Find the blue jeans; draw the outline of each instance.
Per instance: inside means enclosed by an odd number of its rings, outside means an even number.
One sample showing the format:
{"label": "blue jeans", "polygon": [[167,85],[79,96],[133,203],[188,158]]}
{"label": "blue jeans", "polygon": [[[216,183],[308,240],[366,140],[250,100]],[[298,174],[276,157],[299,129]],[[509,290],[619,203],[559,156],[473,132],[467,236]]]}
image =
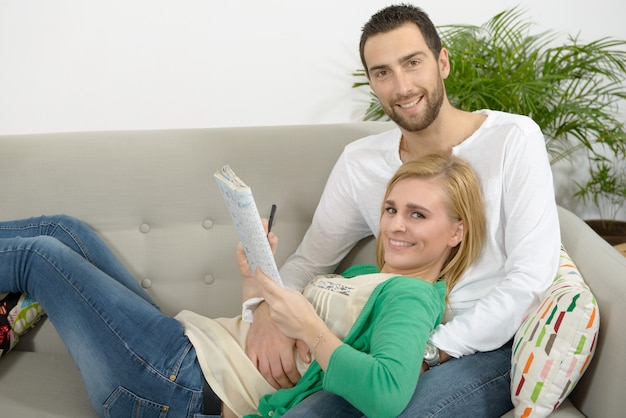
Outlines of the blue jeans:
{"label": "blue jeans", "polygon": [[0,293],[13,292],[25,292],[35,298],[41,305],[58,332],[81,373],[92,405],[102,417],[201,417],[203,394],[203,376],[193,347],[184,333],[180,323],[162,313],[143,289],[108,248],[90,228],[75,219],[65,216],[55,216],[0,223]]}
{"label": "blue jeans", "polygon": [[[445,418],[470,417],[500,417],[513,408],[510,397],[511,345],[510,343],[494,351],[477,353],[448,361],[422,374],[410,403],[400,416],[404,418],[431,417]],[[325,391],[320,391],[308,397],[286,414],[284,418],[308,417],[365,417],[362,413],[341,397]]]}

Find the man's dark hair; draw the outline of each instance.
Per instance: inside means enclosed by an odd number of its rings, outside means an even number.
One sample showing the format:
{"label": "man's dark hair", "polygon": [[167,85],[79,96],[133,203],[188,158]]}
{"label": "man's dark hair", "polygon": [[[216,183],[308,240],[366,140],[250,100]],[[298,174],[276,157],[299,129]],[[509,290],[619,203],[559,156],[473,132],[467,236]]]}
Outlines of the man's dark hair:
{"label": "man's dark hair", "polygon": [[381,33],[385,33],[396,29],[407,23],[412,23],[416,25],[421,32],[429,48],[433,53],[435,57],[438,57],[442,47],[440,38],[436,28],[426,13],[421,9],[415,6],[407,4],[391,5],[383,9],[374,14],[367,23],[363,26],[359,49],[361,61],[366,73],[368,73],[367,66],[364,56],[364,47],[366,42],[370,37]]}

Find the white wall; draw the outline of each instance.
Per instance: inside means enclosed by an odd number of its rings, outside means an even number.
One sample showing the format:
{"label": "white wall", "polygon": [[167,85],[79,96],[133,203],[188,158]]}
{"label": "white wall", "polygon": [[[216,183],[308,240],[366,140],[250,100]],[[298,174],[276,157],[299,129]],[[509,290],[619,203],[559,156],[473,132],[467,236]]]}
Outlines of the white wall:
{"label": "white wall", "polygon": [[[273,0],[0,0],[0,134],[104,130],[147,129],[328,123],[358,120],[367,105],[367,94],[351,88],[353,71],[359,67],[358,42],[361,27],[371,14],[392,2],[379,0],[341,1],[331,0],[303,1]],[[502,10],[519,4],[537,24],[537,30],[553,29],[565,33],[580,33],[583,41],[608,36],[626,39],[626,3],[622,0],[599,0],[592,3],[582,0],[483,0],[480,7],[464,0],[415,2],[425,9],[437,25],[460,23],[480,24]],[[586,208],[571,208],[580,213]]]}

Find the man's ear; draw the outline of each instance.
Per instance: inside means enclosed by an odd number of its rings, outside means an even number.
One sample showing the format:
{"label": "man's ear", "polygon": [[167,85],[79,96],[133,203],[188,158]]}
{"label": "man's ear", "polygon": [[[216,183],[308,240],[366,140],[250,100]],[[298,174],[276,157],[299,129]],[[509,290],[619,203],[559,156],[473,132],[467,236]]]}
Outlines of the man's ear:
{"label": "man's ear", "polygon": [[441,78],[445,80],[449,76],[450,70],[450,62],[449,58],[448,51],[446,48],[442,48],[439,54],[439,56],[438,61]]}

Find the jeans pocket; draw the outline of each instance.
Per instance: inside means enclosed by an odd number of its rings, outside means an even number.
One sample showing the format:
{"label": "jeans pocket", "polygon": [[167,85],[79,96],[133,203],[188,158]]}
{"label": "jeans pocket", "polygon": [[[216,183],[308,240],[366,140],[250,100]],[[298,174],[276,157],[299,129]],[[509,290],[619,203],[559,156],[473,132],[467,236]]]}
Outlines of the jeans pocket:
{"label": "jeans pocket", "polygon": [[123,387],[119,386],[107,399],[103,404],[104,416],[107,418],[133,417],[138,418],[166,418],[169,410],[168,406],[151,401],[140,397],[129,391]]}

